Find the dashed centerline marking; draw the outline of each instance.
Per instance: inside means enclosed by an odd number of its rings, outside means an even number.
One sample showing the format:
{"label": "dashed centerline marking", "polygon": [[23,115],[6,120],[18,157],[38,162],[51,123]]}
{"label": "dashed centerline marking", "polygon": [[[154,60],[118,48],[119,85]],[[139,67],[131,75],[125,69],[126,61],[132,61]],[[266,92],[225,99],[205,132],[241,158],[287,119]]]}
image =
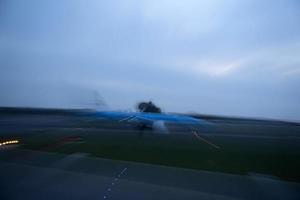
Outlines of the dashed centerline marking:
{"label": "dashed centerline marking", "polygon": [[108,187],[106,191],[106,193],[103,197],[103,199],[108,199],[109,195],[109,194],[112,190],[111,187],[113,187],[119,179],[125,172],[127,169],[128,168],[124,168],[117,176],[117,178],[116,176]]}
{"label": "dashed centerline marking", "polygon": [[124,168],[118,176],[121,176],[127,169],[128,168]]}
{"label": "dashed centerline marking", "polygon": [[192,132],[198,140],[203,141],[208,144],[217,149],[220,149],[220,147],[205,139],[199,136],[196,131],[192,131]]}

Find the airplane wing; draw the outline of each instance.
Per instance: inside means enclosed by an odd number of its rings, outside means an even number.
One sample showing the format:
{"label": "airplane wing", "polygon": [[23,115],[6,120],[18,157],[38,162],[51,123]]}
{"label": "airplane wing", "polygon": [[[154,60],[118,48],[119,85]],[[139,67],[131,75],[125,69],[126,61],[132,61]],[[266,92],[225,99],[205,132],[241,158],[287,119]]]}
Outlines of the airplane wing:
{"label": "airplane wing", "polygon": [[98,112],[94,113],[98,118],[114,120],[116,120],[120,122],[125,122],[138,121],[148,123],[150,122],[161,121],[172,123],[182,124],[197,125],[206,125],[211,124],[211,123],[205,120],[200,119],[189,116],[184,115],[172,114],[152,113],[148,113],[128,112],[110,112],[104,111],[106,112]]}

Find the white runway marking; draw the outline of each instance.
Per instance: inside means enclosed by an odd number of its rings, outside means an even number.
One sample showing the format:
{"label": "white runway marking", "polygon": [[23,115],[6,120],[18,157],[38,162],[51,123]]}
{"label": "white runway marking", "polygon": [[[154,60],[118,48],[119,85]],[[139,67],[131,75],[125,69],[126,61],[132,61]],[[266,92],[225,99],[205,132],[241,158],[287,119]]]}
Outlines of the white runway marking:
{"label": "white runway marking", "polygon": [[199,136],[196,131],[192,131],[192,132],[198,140],[203,141],[208,144],[217,149],[220,149],[220,147],[205,139]]}
{"label": "white runway marking", "polygon": [[109,195],[112,190],[112,188],[123,174],[124,174],[127,169],[128,168],[124,168],[117,176],[119,178],[114,178],[110,185],[108,187],[106,191],[106,193],[103,197],[103,199],[108,199]]}

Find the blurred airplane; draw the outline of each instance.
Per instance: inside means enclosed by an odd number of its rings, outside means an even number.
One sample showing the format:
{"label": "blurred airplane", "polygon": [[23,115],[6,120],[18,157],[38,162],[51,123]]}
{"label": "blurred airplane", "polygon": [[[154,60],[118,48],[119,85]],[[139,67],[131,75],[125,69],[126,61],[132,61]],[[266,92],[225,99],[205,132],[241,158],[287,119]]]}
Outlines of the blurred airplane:
{"label": "blurred airplane", "polygon": [[146,129],[159,130],[157,131],[168,132],[168,130],[165,125],[165,123],[171,123],[185,126],[192,130],[197,129],[197,126],[211,125],[211,123],[205,120],[185,115],[179,114],[158,113],[142,112],[132,112],[110,111],[97,111],[92,113],[89,113],[89,115],[99,119],[106,119],[120,122],[133,123],[138,124],[137,128],[142,131]]}

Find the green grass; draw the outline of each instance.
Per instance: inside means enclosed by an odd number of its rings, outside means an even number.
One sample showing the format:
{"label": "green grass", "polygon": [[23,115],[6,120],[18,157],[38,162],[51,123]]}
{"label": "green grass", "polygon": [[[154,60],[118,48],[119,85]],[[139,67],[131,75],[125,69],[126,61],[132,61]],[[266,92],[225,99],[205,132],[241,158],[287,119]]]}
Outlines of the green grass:
{"label": "green grass", "polygon": [[[69,154],[70,153],[81,152],[88,153],[92,156],[120,160],[133,161],[171,166],[222,172],[237,174],[247,174],[252,172],[273,175],[285,180],[300,182],[300,148],[298,140],[272,140],[242,139],[219,137],[211,137],[203,136],[208,140],[216,144],[222,148],[216,149],[209,145],[196,139],[194,135],[190,134],[173,134],[163,135],[147,133],[140,137],[137,132],[133,132],[89,131],[67,130],[53,130],[46,132],[34,135],[23,140],[22,148],[63,153]],[[66,142],[66,138],[71,136],[78,136],[83,139],[80,141]]]}

